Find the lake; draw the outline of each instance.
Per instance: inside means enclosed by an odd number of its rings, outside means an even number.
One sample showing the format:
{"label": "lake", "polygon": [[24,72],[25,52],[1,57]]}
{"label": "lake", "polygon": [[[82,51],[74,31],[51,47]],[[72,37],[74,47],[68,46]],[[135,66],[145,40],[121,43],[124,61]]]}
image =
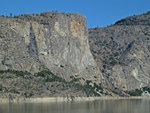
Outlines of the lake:
{"label": "lake", "polygon": [[119,99],[117,100],[102,100],[88,101],[80,102],[82,101],[74,102],[62,102],[44,103],[6,103],[0,104],[0,113],[150,113],[150,99]]}

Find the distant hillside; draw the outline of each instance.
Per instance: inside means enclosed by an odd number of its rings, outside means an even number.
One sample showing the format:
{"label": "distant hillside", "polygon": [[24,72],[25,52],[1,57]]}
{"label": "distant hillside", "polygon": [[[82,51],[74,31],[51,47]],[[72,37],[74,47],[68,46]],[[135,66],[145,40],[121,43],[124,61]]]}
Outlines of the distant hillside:
{"label": "distant hillside", "polygon": [[149,25],[150,27],[150,11],[146,13],[141,15],[137,15],[125,18],[126,19],[122,19],[116,22],[115,25]]}

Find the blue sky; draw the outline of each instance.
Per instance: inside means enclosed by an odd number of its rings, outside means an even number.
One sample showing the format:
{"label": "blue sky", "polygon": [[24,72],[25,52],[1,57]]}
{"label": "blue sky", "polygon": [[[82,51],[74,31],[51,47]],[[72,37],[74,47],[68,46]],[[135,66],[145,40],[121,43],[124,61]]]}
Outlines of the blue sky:
{"label": "blue sky", "polygon": [[136,15],[140,14],[145,13],[148,11],[150,11],[150,0],[0,0],[0,15],[9,15],[11,12],[13,15],[26,14],[39,13],[44,12],[53,11],[57,10],[58,12],[67,13],[79,13],[87,17],[87,23],[89,28],[100,27],[104,27],[110,25],[114,23],[118,20],[129,16]]}

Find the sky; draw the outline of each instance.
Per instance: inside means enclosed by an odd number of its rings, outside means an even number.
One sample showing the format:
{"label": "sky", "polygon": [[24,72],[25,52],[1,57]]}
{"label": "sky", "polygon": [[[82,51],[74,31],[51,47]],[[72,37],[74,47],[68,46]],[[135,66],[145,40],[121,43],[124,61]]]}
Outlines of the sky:
{"label": "sky", "polygon": [[142,14],[148,12],[146,11],[150,11],[150,0],[0,0],[0,15],[2,15],[9,16],[11,12],[13,15],[28,14],[33,14],[40,13],[44,12],[57,11],[61,13],[78,13],[84,15],[85,17],[86,15],[88,28],[101,27],[105,27],[113,24],[117,21],[123,18],[134,15]]}

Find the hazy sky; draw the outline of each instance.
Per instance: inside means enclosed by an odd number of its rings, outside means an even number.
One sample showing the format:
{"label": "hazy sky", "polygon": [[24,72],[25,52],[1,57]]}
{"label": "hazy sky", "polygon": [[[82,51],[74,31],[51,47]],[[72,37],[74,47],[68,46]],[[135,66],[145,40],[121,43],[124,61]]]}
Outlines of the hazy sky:
{"label": "hazy sky", "polygon": [[57,10],[58,12],[67,13],[79,13],[87,17],[87,23],[89,28],[98,27],[104,27],[112,24],[118,20],[125,17],[134,15],[135,14],[140,14],[145,13],[148,11],[150,11],[150,0],[0,0],[0,15],[9,15],[11,12],[13,15],[26,14],[39,13],[44,12],[53,11]]}

